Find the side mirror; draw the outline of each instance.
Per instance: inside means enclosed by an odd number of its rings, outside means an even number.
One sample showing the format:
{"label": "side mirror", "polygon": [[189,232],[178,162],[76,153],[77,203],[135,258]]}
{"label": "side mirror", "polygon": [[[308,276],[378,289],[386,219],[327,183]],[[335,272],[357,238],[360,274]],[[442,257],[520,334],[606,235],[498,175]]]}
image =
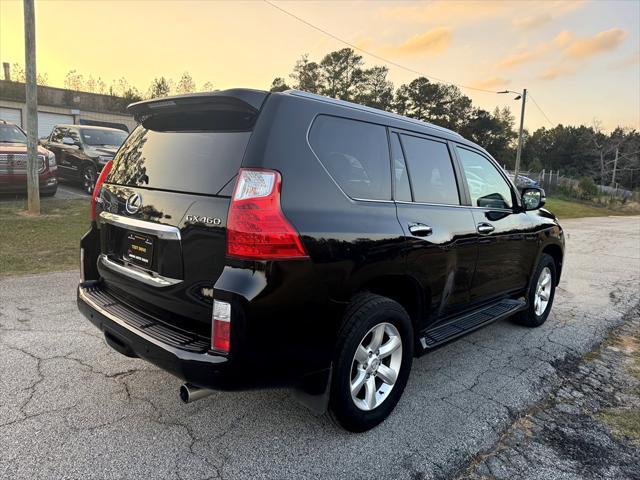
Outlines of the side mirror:
{"label": "side mirror", "polygon": [[521,194],[521,198],[523,207],[525,211],[534,210],[538,209],[544,206],[546,199],[544,190],[540,188],[534,187],[527,187],[522,189]]}

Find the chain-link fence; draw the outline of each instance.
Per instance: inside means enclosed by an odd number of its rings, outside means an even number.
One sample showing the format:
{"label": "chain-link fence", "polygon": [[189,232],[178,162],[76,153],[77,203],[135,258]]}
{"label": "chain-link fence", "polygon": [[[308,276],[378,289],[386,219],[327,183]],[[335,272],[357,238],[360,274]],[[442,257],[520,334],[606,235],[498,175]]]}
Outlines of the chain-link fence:
{"label": "chain-link fence", "polygon": [[[550,170],[544,169],[538,172],[532,171],[520,171],[518,175],[518,181],[515,183],[520,187],[536,184],[544,189],[548,195],[557,194],[566,194],[570,196],[580,196],[581,185],[579,180],[570,177],[562,176],[560,170]],[[616,186],[594,185],[594,188],[603,196],[607,196],[619,200],[640,202],[640,192],[636,192]],[[514,179],[514,170],[506,170],[510,177]]]}

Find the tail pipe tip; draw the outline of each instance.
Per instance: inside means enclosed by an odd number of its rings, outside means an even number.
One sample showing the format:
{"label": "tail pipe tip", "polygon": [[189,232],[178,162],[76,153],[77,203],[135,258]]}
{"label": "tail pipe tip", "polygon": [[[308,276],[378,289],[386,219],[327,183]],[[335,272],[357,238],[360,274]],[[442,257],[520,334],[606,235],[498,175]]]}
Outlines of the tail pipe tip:
{"label": "tail pipe tip", "polygon": [[206,397],[212,394],[213,392],[212,390],[204,389],[188,383],[185,383],[180,387],[179,392],[179,396],[182,402],[186,404],[191,403]]}

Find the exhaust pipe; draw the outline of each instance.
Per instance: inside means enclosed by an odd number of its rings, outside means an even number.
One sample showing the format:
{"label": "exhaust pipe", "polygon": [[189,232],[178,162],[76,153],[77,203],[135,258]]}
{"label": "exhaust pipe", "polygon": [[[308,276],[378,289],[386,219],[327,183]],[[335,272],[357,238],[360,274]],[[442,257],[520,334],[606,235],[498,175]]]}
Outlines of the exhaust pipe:
{"label": "exhaust pipe", "polygon": [[180,387],[179,392],[179,396],[182,402],[186,404],[194,402],[198,400],[206,397],[212,394],[213,392],[212,390],[204,389],[188,383],[185,383]]}

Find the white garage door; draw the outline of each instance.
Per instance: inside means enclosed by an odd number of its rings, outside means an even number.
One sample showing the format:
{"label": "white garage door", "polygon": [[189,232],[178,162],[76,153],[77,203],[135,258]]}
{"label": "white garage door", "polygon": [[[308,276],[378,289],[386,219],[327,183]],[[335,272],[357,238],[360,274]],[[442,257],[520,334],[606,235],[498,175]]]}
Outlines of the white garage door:
{"label": "white garage door", "polygon": [[38,112],[38,138],[47,137],[49,136],[54,126],[58,124],[73,124],[73,116],[71,115],[60,114],[44,112]]}
{"label": "white garage door", "polygon": [[22,126],[21,115],[21,110],[13,108],[0,107],[0,119],[4,120],[8,122],[13,123],[19,126]]}

